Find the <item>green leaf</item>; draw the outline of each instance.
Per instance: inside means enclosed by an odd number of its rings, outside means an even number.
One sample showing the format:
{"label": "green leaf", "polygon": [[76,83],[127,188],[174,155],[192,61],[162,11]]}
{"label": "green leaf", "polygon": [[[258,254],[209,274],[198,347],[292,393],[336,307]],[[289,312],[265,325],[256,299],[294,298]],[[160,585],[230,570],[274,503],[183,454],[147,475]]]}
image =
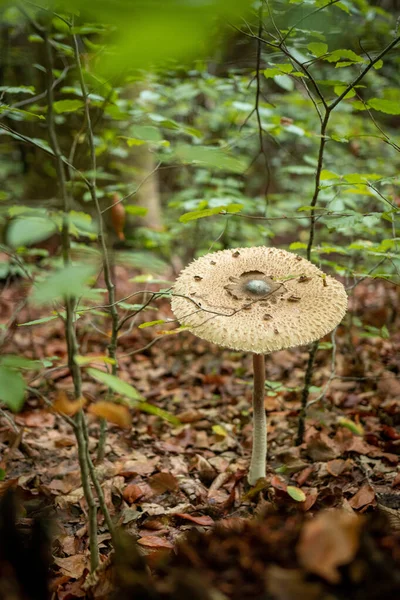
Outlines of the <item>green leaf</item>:
{"label": "green leaf", "polygon": [[[340,96],[347,88],[347,86],[345,85],[337,85],[339,86],[334,86],[334,93],[338,96]],[[343,97],[346,98],[350,98],[354,97],[356,93],[354,88],[353,88],[349,90],[349,92]]]}
{"label": "green leaf", "polygon": [[279,64],[272,68],[265,69],[263,73],[266,78],[274,78],[275,76],[279,76],[284,74],[288,74],[292,72],[294,67],[290,64]]}
{"label": "green leaf", "polygon": [[136,388],[127,383],[116,376],[110,374],[93,368],[89,368],[85,370],[89,375],[98,381],[106,385],[106,386],[122,396],[129,398],[135,401],[139,401],[143,400],[143,398]]}
{"label": "green leaf", "polygon": [[46,279],[35,286],[32,296],[32,300],[35,304],[39,305],[48,303],[52,301],[79,296],[87,290],[87,282],[93,276],[96,271],[96,267],[91,264],[87,265],[70,265],[51,275]]}
{"label": "green leaf", "polygon": [[25,94],[34,95],[35,91],[35,90],[34,86],[20,86],[16,87],[8,86],[0,86],[0,93],[5,92],[11,94]]}
{"label": "green leaf", "polygon": [[93,368],[89,368],[85,371],[95,379],[129,400],[131,406],[149,414],[155,415],[175,425],[179,426],[181,421],[168,412],[144,401],[138,390],[126,382],[123,381],[117,377],[102,371]]}
{"label": "green leaf", "polygon": [[74,99],[69,100],[60,100],[53,103],[54,111],[58,114],[66,113],[70,112],[74,112],[78,110],[84,106],[84,102],[80,100]]}
{"label": "green leaf", "polygon": [[126,204],[124,204],[125,209],[125,213],[137,216],[144,216],[148,213],[148,208],[145,207]]}
{"label": "green leaf", "polygon": [[12,219],[9,225],[7,233],[7,242],[11,247],[16,248],[37,243],[52,236],[57,230],[56,224],[49,217],[31,216],[22,216],[24,217]]}
{"label": "green leaf", "polygon": [[82,234],[96,237],[98,229],[97,225],[89,214],[83,212],[71,211],[68,215],[68,219],[69,233],[76,237],[80,237]]}
{"label": "green leaf", "polygon": [[183,223],[219,214],[227,213],[232,214],[240,211],[244,206],[240,204],[230,204],[230,205],[211,208],[189,212],[184,214],[179,217],[179,221]]}
{"label": "green leaf", "polygon": [[182,425],[179,419],[170,413],[156,406],[146,402],[141,401],[137,408],[144,412],[157,416],[162,419],[176,426]]}
{"label": "green leaf", "polygon": [[350,14],[350,10],[348,6],[342,2],[338,2],[334,4],[334,7],[338,8],[347,13],[348,14]]}
{"label": "green leaf", "polygon": [[18,412],[23,407],[26,386],[25,382],[20,372],[9,367],[0,365],[0,401],[14,412]]}
{"label": "green leaf", "polygon": [[132,135],[133,139],[141,140],[144,142],[152,142],[156,143],[161,142],[163,138],[161,132],[157,127],[146,125],[133,125],[129,130]]}
{"label": "green leaf", "polygon": [[206,0],[194,1],[170,0],[162,2],[158,0],[147,0],[143,2],[120,1],[116,10],[111,3],[104,0],[93,1],[71,0],[66,6],[69,12],[76,10],[88,15],[87,20],[92,19],[111,26],[116,33],[114,37],[115,49],[102,52],[98,67],[117,74],[123,69],[150,69],[160,64],[165,65],[170,60],[183,61],[183,65],[205,59],[217,44],[217,38],[212,34],[216,21],[235,22],[242,16],[249,7],[249,0]]}
{"label": "green leaf", "polygon": [[324,169],[321,171],[320,178],[321,181],[334,179],[338,179],[341,177],[334,172],[327,170]]}
{"label": "green leaf", "polygon": [[[347,49],[339,49],[330,53],[325,59],[329,62],[336,62],[344,58],[351,62],[346,64],[357,63],[361,63],[365,62],[363,58],[351,50]],[[341,65],[345,67],[345,64]]]}
{"label": "green leaf", "polygon": [[297,209],[297,212],[320,211],[324,211],[328,210],[324,207],[315,206],[309,205],[305,205],[303,206],[302,206]]}
{"label": "green leaf", "polygon": [[128,138],[123,138],[126,140],[127,144],[129,147],[138,146],[144,145],[146,142],[145,140],[141,140],[137,138],[127,137]]}
{"label": "green leaf", "polygon": [[356,110],[363,111],[368,109],[368,108],[367,104],[359,100],[353,100],[351,104],[351,107]]}
{"label": "green leaf", "polygon": [[225,428],[218,424],[216,424],[212,426],[212,429],[213,433],[222,437],[226,437],[228,434],[227,430]]}
{"label": "green leaf", "polygon": [[35,370],[39,369],[43,366],[41,361],[37,360],[33,360],[22,356],[14,355],[5,355],[0,358],[0,362],[1,366],[12,368]]}
{"label": "green leaf", "polygon": [[390,334],[388,329],[386,325],[384,325],[381,329],[381,334],[383,339],[388,339],[390,338]]}
{"label": "green leaf", "polygon": [[[5,112],[6,113],[11,113],[20,115],[26,117],[30,117],[37,118],[43,120],[46,118],[42,115],[39,115],[32,112],[20,109],[4,104],[0,105],[0,114]],[[23,137],[22,135],[18,136],[18,135],[8,131],[3,130],[3,135],[9,135],[17,139],[21,139]]]}
{"label": "green leaf", "polygon": [[367,181],[372,181],[382,179],[382,176],[378,174],[370,173],[368,174],[352,173],[344,176],[345,181],[352,184],[366,184],[369,182]]}
{"label": "green leaf", "polygon": [[289,92],[293,91],[294,89],[294,84],[295,86],[293,79],[291,79],[289,75],[279,75],[274,77],[274,80],[277,85],[283,89]]}
{"label": "green leaf", "polygon": [[145,322],[139,325],[138,327],[141,329],[149,327],[156,325],[165,323],[165,320],[161,319],[152,321],[148,322]]}
{"label": "green leaf", "polygon": [[295,242],[290,244],[289,249],[292,250],[305,249],[307,248],[307,244],[302,242]]}
{"label": "green leaf", "polygon": [[377,61],[373,66],[374,69],[378,70],[382,68],[383,64],[383,60],[381,59]]}
{"label": "green leaf", "polygon": [[320,42],[313,42],[309,44],[308,44],[307,48],[314,56],[319,57],[328,53],[328,45],[324,43]]}
{"label": "green leaf", "polygon": [[371,108],[386,114],[395,115],[400,115],[400,102],[391,100],[375,98],[373,98],[368,101],[367,105]]}
{"label": "green leaf", "polygon": [[348,429],[355,435],[359,436],[363,436],[364,434],[364,429],[362,425],[358,423],[358,424],[351,420],[343,417],[341,417],[337,420],[339,425]]}
{"label": "green leaf", "polygon": [[304,492],[299,488],[294,486],[287,486],[287,490],[286,490],[289,496],[293,499],[298,502],[303,502],[306,500],[306,496]]}
{"label": "green leaf", "polygon": [[184,163],[189,164],[191,163],[232,172],[241,173],[246,169],[247,165],[244,161],[231,155],[225,150],[219,147],[207,146],[195,146],[187,144],[179,144],[175,150],[174,155]]}
{"label": "green leaf", "polygon": [[97,363],[102,362],[108,364],[116,364],[116,360],[108,356],[101,355],[95,356],[87,356],[75,355],[74,358],[74,362],[80,366],[83,366],[92,363]]}
{"label": "green leaf", "polygon": [[0,468],[0,481],[3,481],[5,479],[6,475],[6,471],[2,468]]}
{"label": "green leaf", "polygon": [[28,41],[34,43],[43,43],[44,41],[42,37],[36,34],[30,34],[28,37]]}
{"label": "green leaf", "polygon": [[27,322],[18,324],[19,327],[36,325],[46,323],[50,321],[58,318],[58,316],[47,316],[49,317],[45,317]]}

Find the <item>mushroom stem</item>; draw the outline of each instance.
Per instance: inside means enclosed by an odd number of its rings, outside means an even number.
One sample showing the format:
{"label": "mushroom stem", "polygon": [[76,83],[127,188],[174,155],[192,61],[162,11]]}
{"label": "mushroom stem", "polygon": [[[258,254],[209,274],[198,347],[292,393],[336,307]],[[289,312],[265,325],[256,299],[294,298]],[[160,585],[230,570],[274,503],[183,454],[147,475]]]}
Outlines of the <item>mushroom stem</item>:
{"label": "mushroom stem", "polygon": [[253,394],[253,435],[252,454],[250,468],[248,476],[248,481],[250,485],[255,485],[257,480],[266,476],[267,433],[267,428],[265,408],[264,404],[265,384],[265,357],[261,354],[253,354],[254,385]]}

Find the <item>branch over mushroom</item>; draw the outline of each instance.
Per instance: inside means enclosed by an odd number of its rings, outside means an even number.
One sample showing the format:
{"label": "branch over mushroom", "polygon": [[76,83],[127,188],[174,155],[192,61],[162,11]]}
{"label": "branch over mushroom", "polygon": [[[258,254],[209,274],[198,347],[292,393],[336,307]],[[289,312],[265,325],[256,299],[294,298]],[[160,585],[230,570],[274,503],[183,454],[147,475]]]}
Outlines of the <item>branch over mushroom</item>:
{"label": "branch over mushroom", "polygon": [[172,308],[178,320],[197,336],[226,348],[253,353],[254,379],[253,406],[253,447],[248,481],[253,486],[260,477],[265,477],[266,463],[266,418],[264,406],[265,354],[287,348],[308,344],[322,337],[334,329],[342,319],[347,309],[347,296],[342,284],[324,273],[313,264],[299,256],[281,249],[262,247],[225,250],[206,255],[192,262],[180,274],[174,286],[172,302]]}

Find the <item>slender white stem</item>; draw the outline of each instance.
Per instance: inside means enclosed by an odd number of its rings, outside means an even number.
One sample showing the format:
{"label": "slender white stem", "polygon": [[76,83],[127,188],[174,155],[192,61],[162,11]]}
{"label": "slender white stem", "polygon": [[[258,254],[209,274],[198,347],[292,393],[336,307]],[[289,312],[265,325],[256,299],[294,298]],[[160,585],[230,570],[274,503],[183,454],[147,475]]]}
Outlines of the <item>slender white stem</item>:
{"label": "slender white stem", "polygon": [[252,454],[250,468],[248,476],[248,481],[250,485],[255,485],[257,480],[266,476],[267,433],[267,426],[264,402],[265,386],[265,360],[264,355],[254,354],[253,357],[254,379],[253,400],[253,435]]}

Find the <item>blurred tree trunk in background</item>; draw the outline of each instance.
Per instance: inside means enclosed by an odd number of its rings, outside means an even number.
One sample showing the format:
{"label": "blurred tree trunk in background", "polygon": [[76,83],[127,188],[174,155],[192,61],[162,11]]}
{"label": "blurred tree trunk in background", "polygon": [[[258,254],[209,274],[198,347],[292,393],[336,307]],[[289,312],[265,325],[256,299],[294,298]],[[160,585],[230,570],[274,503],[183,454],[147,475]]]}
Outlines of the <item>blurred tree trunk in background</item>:
{"label": "blurred tree trunk in background", "polygon": [[141,220],[144,226],[153,229],[162,229],[162,211],[160,195],[158,174],[156,170],[157,163],[154,155],[146,148],[140,147],[132,150],[132,159],[138,172],[137,184],[139,185],[146,177],[146,179],[136,195],[136,204],[147,209],[147,213]]}
{"label": "blurred tree trunk in background", "polygon": [[[147,209],[147,214],[140,218],[140,224],[148,228],[159,230],[163,228],[162,219],[162,210],[156,157],[147,143],[139,146],[134,146],[129,148],[129,157],[126,161],[130,171],[134,173],[134,182],[139,188],[136,194],[128,200],[128,203],[137,206]],[[140,92],[146,89],[146,82],[139,82],[134,85],[129,86],[127,90],[127,95],[134,105],[140,97]],[[138,225],[136,217],[133,222]],[[132,180],[128,184],[132,185]]]}

